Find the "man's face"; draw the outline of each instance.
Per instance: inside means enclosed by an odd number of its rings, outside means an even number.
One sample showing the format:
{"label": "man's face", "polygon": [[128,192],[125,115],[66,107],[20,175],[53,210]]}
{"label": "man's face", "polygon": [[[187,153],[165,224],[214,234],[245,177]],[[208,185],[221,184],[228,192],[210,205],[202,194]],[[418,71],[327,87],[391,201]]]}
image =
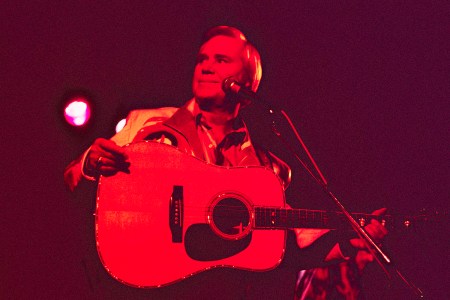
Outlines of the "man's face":
{"label": "man's face", "polygon": [[244,43],[240,40],[235,38],[224,36],[216,36],[211,39],[201,46],[194,71],[192,87],[194,96],[200,104],[213,104],[220,107],[224,104],[225,94],[222,89],[222,83],[225,78],[232,77],[240,83],[244,77],[243,58]]}

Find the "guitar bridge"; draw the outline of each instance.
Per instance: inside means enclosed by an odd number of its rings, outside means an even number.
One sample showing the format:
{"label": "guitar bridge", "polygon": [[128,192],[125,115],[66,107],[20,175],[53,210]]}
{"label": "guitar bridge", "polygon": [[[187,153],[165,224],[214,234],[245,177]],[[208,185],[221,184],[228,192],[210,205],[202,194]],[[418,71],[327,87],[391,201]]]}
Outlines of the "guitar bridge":
{"label": "guitar bridge", "polygon": [[172,235],[172,242],[177,243],[182,243],[183,225],[183,186],[173,186],[173,190],[169,206],[169,224]]}

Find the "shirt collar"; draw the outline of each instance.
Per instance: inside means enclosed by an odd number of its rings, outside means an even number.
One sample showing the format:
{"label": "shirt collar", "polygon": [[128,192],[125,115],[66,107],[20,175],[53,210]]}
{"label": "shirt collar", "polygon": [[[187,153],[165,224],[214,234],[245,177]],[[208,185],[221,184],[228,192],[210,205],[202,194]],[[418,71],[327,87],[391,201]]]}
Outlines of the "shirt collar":
{"label": "shirt collar", "polygon": [[[211,129],[211,126],[207,124],[206,120],[203,117],[202,112],[194,98],[190,99],[186,105],[186,109],[191,112],[194,117],[195,120],[197,125],[201,125],[205,126],[208,130]],[[241,117],[238,115],[233,121],[232,127],[233,131],[237,131],[242,129],[243,128],[247,129],[246,128],[246,126]]]}
{"label": "shirt collar", "polygon": [[[241,144],[241,148],[245,148],[251,144],[247,127],[245,123],[239,115],[233,120],[232,128],[232,132],[227,135],[232,135],[234,138],[239,137],[239,144]],[[186,109],[191,112],[194,117],[197,126],[201,126],[207,130],[211,129],[211,125],[208,125],[206,121],[202,115],[202,112],[194,98],[191,98],[186,105]]]}

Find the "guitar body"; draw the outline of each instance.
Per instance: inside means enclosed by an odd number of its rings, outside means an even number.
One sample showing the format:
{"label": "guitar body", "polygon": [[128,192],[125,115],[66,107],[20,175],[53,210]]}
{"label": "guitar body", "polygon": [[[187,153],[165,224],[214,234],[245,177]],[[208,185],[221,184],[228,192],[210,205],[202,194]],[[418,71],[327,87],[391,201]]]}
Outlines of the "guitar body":
{"label": "guitar body", "polygon": [[286,230],[254,229],[254,205],[285,208],[285,199],[280,181],[272,171],[263,167],[239,167],[227,168],[208,164],[169,145],[146,141],[127,145],[126,148],[131,165],[129,174],[121,172],[113,176],[100,178],[97,196],[96,219],[96,237],[98,253],[105,268],[114,278],[126,284],[138,287],[159,287],[173,283],[199,272],[218,267],[226,267],[257,271],[263,271],[275,268],[281,261],[285,248]]}

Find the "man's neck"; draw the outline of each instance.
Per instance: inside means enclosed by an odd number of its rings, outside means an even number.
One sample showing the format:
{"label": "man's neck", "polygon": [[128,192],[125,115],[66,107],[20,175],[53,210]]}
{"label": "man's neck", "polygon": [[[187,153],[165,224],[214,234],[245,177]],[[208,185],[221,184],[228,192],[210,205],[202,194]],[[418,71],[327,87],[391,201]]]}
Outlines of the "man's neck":
{"label": "man's neck", "polygon": [[219,107],[213,106],[203,107],[199,105],[199,108],[206,123],[210,126],[213,133],[215,137],[216,141],[221,141],[225,135],[232,131],[234,121],[238,115],[240,107],[239,102],[233,107]]}
{"label": "man's neck", "polygon": [[206,102],[202,103],[202,104],[197,101],[198,107],[202,114],[205,119],[209,125],[214,126],[226,127],[232,123],[232,122],[238,115],[240,107],[240,103],[236,103],[231,105],[226,105],[218,106],[210,102],[209,105],[205,105]]}

